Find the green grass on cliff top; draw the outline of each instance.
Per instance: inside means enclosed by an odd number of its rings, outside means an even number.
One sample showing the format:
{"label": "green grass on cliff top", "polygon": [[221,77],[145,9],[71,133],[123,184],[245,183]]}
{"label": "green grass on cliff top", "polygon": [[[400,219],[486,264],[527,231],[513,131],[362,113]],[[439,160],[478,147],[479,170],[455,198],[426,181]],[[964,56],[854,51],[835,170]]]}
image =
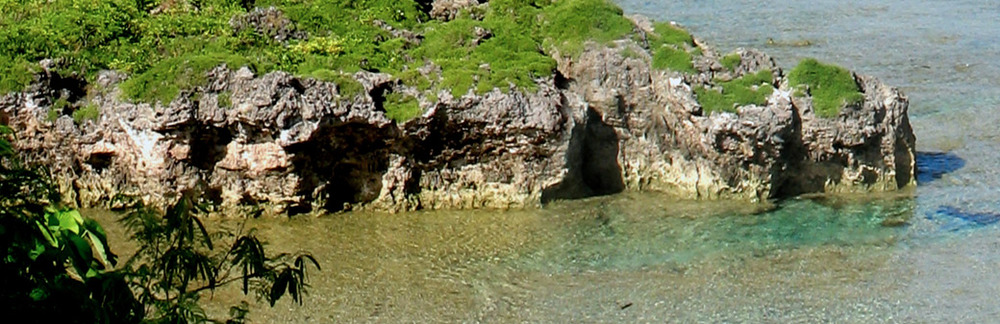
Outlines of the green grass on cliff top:
{"label": "green grass on cliff top", "polygon": [[814,109],[817,116],[824,118],[830,118],[838,115],[841,108],[847,105],[860,103],[864,98],[856,81],[850,71],[838,66],[821,63],[814,59],[809,58],[801,61],[788,75],[789,85],[801,91],[807,91],[812,96]]}
{"label": "green grass on cliff top", "polygon": [[[65,75],[78,75],[92,81],[98,70],[115,69],[132,75],[121,87],[129,99],[148,102],[173,100],[181,91],[204,85],[206,70],[224,63],[232,68],[247,65],[260,74],[281,69],[301,76],[329,79],[363,70],[389,73],[420,89],[448,89],[457,97],[471,91],[482,93],[497,88],[505,91],[511,88],[533,89],[535,78],[550,76],[556,68],[551,53],[573,56],[581,52],[587,40],[603,44],[635,34],[633,24],[622,15],[622,10],[607,0],[492,0],[488,5],[464,10],[457,19],[446,22],[429,19],[425,1],[395,0],[256,0],[254,7],[278,7],[305,38],[280,41],[248,28],[238,32],[230,24],[231,19],[247,13],[240,0],[0,0],[0,93],[21,90],[31,81],[30,72],[39,70],[35,63],[46,58],[60,58],[56,70]],[[685,42],[694,45],[688,33],[675,28],[658,32],[657,45],[680,49]],[[660,67],[686,70],[687,53],[660,53]],[[412,42],[378,25],[381,20],[396,30],[408,30],[424,36],[421,42]],[[416,70],[430,62],[442,68],[426,76]],[[358,90],[349,85],[350,93]]]}

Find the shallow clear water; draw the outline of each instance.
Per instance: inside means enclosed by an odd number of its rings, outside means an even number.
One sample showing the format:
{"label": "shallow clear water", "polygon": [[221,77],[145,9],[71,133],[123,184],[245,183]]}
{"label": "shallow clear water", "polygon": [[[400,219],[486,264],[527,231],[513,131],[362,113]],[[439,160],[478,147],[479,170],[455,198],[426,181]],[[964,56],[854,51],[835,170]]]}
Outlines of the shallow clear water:
{"label": "shallow clear water", "polygon": [[[258,322],[603,322],[896,323],[995,322],[1000,316],[1000,220],[998,156],[1000,88],[1000,4],[989,1],[892,0],[888,1],[798,0],[776,3],[744,0],[618,1],[626,11],[678,22],[723,52],[740,47],[761,47],[787,69],[805,55],[834,62],[900,87],[911,97],[911,116],[918,139],[919,187],[905,192],[859,197],[824,197],[783,201],[772,207],[739,203],[674,201],[653,193],[631,194],[555,203],[540,210],[512,211],[421,212],[398,215],[355,213],[325,216],[317,219],[251,220],[274,251],[310,250],[321,260],[323,271],[312,276],[313,288],[302,307],[284,300],[272,309],[261,303],[250,316]],[[244,298],[236,290],[217,291],[208,307],[215,312]],[[768,37],[785,44],[807,39],[815,45],[804,47],[768,46]],[[216,226],[235,226],[236,221],[215,220]],[[97,213],[108,224],[113,215]]]}

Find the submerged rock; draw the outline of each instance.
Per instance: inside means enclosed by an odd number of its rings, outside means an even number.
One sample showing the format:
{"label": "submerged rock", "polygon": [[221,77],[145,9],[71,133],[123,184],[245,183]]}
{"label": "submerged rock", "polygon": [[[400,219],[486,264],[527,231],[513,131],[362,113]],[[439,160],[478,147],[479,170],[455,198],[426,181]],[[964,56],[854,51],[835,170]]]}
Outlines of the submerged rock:
{"label": "submerged rock", "polygon": [[[810,97],[795,97],[783,73],[765,53],[741,49],[739,66],[725,70],[710,48],[694,62],[699,73],[684,74],[651,68],[650,54],[636,40],[621,40],[612,47],[592,44],[576,57],[557,56],[558,74],[538,81],[534,92],[511,89],[455,97],[449,92],[423,93],[385,74],[361,72],[352,75],[364,88],[360,93],[347,91],[335,84],[278,72],[257,76],[248,69],[215,68],[208,73],[208,85],[182,94],[167,105],[121,101],[117,84],[126,77],[113,71],[98,76],[91,98],[72,97],[70,111],[86,103],[100,108],[97,120],[74,120],[65,112],[50,113],[55,99],[82,91],[83,84],[45,73],[29,90],[0,97],[2,116],[18,133],[18,146],[27,161],[47,165],[68,199],[84,207],[105,206],[118,194],[138,195],[153,205],[164,206],[185,189],[198,189],[206,200],[228,208],[266,203],[277,212],[337,211],[364,208],[389,211],[465,208],[520,208],[558,199],[571,199],[631,190],[656,190],[683,197],[710,199],[723,198],[757,200],[819,192],[893,190],[914,183],[914,136],[907,117],[907,98],[897,90],[866,76],[854,76],[864,96],[863,102],[845,107],[832,119],[815,115]],[[776,88],[765,104],[739,107],[736,113],[703,111],[691,88],[716,79],[731,79],[765,70],[772,70]],[[418,97],[424,115],[402,123],[388,119],[383,104],[392,92]]]}

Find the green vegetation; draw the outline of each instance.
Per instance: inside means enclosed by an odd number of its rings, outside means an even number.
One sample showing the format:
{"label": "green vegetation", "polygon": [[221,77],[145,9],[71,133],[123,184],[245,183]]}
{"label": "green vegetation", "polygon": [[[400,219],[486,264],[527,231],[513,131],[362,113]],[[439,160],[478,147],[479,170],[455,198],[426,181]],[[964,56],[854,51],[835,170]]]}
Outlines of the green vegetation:
{"label": "green vegetation", "polygon": [[679,46],[685,44],[690,47],[695,47],[694,39],[692,35],[685,30],[670,23],[665,22],[662,22],[654,24],[654,30],[658,37],[654,37],[654,45],[661,45],[665,44],[670,45],[675,45]]}
{"label": "green vegetation", "polygon": [[606,0],[569,0],[556,2],[542,11],[542,21],[539,31],[545,39],[546,44],[554,46],[565,56],[574,56],[582,52],[584,43],[588,41],[594,41],[600,44],[605,44],[615,40],[626,38],[634,29],[633,23],[622,15],[623,13],[620,8]]}
{"label": "green vegetation", "polygon": [[719,82],[715,88],[695,87],[694,90],[698,101],[702,106],[705,116],[714,111],[736,112],[736,107],[753,104],[756,105],[767,105],[767,98],[774,90],[772,70],[763,70],[753,74],[747,74],[737,79],[723,82]]}
{"label": "green vegetation", "polygon": [[[0,0],[0,93],[23,89],[32,79],[32,72],[40,70],[36,63],[45,58],[56,59],[50,70],[65,76],[77,75],[92,82],[98,70],[115,69],[132,75],[120,85],[126,98],[146,102],[169,102],[185,91],[206,84],[205,72],[223,63],[234,69],[246,65],[260,75],[277,70],[337,83],[341,96],[348,97],[363,93],[363,88],[348,76],[361,70],[390,73],[422,91],[448,89],[456,97],[470,92],[483,93],[496,88],[534,90],[536,78],[551,76],[556,66],[550,54],[579,55],[588,41],[605,44],[634,35],[634,27],[617,6],[607,0],[493,0],[486,6],[466,10],[456,19],[446,22],[431,20],[425,11],[427,1],[403,0],[131,0]],[[658,67],[691,72],[690,60],[698,51],[689,33],[669,24],[657,24],[652,40]],[[440,67],[439,73],[424,75],[416,71],[430,62]],[[280,11],[248,10],[247,5],[262,8],[274,7]],[[268,21],[266,25],[253,25],[251,16]]]}
{"label": "green vegetation", "polygon": [[701,55],[701,49],[696,47],[692,36],[686,31],[669,23],[658,23],[654,25],[655,35],[648,35],[650,46],[653,52],[652,67],[658,69],[665,69],[687,73],[695,73],[693,62],[693,55]]}
{"label": "green vegetation", "polygon": [[78,124],[86,120],[96,120],[99,116],[99,107],[95,104],[88,104],[83,107],[79,108],[72,113],[72,117],[74,121]]}
{"label": "green vegetation", "polygon": [[326,69],[320,69],[311,72],[304,76],[313,78],[318,80],[335,83],[337,87],[337,91],[340,96],[349,98],[364,93],[364,88],[362,84],[350,76],[339,72]]}
{"label": "green vegetation", "polygon": [[70,104],[68,100],[63,97],[59,97],[61,98],[56,99],[50,107],[47,113],[46,120],[51,122],[56,120],[63,114],[65,110]]}
{"label": "green vegetation", "polygon": [[801,96],[807,92],[812,95],[815,112],[819,117],[828,118],[837,116],[843,106],[861,103],[865,99],[856,81],[850,71],[838,66],[824,64],[810,58],[802,60],[788,75],[789,85],[796,89],[796,95]]}
{"label": "green vegetation", "polygon": [[[15,316],[28,322],[51,323],[201,323],[209,321],[198,304],[201,295],[227,285],[241,285],[245,295],[252,291],[272,305],[286,294],[300,304],[306,291],[306,268],[310,263],[318,269],[319,265],[308,253],[268,255],[253,230],[237,233],[209,232],[198,216],[206,210],[193,193],[185,193],[177,204],[161,212],[122,200],[129,208],[122,221],[132,233],[131,239],[138,247],[137,253],[122,265],[108,244],[106,232],[97,222],[84,218],[79,211],[57,205],[61,198],[46,169],[25,167],[8,140],[12,132],[7,126],[0,126],[0,249],[4,255],[0,259],[0,303]],[[228,323],[244,323],[249,310],[247,303],[233,307]]]}
{"label": "green vegetation", "polygon": [[723,66],[730,71],[735,71],[736,67],[742,63],[742,57],[737,53],[733,53],[725,56],[720,61]]}
{"label": "green vegetation", "polygon": [[130,98],[146,101],[158,101],[168,103],[179,94],[182,89],[191,89],[198,86],[204,86],[207,82],[205,72],[223,63],[233,67],[243,66],[246,61],[237,55],[206,54],[208,55],[187,55],[168,59],[154,66],[145,72],[129,79],[121,84],[121,88],[124,94]]}
{"label": "green vegetation", "polygon": [[414,118],[423,113],[423,112],[416,97],[395,93],[391,93],[385,96],[384,108],[387,117],[398,122],[404,122]]}
{"label": "green vegetation", "polygon": [[666,69],[681,72],[692,73],[696,72],[692,62],[693,58],[691,54],[681,49],[677,49],[667,46],[663,46],[656,50],[654,53],[652,61],[652,67],[658,69]]}
{"label": "green vegetation", "polygon": [[217,96],[217,102],[219,107],[229,109],[227,108],[232,108],[233,106],[231,98],[231,93],[227,91],[226,91],[219,93]]}

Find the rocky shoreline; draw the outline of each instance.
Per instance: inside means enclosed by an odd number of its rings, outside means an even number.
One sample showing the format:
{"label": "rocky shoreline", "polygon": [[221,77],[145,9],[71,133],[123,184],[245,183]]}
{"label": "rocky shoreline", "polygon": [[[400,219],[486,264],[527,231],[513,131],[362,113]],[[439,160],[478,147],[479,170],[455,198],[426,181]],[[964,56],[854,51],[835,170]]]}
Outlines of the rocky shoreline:
{"label": "rocky shoreline", "polygon": [[[367,209],[394,212],[422,209],[517,208],[536,206],[555,199],[571,199],[629,191],[651,190],[685,198],[763,200],[809,193],[895,190],[915,183],[915,139],[907,114],[908,102],[905,95],[869,76],[853,75],[865,99],[846,106],[833,118],[818,117],[810,96],[795,95],[786,75],[767,55],[753,50],[738,50],[739,63],[730,69],[721,64],[722,56],[698,42],[703,54],[694,59],[695,74],[653,69],[651,51],[639,36],[605,45],[592,43],[576,56],[551,55],[559,65],[555,76],[536,80],[537,90],[495,89],[480,95],[471,90],[458,98],[447,91],[421,91],[387,74],[360,72],[353,75],[365,90],[354,94],[331,83],[280,72],[257,75],[247,68],[221,66],[207,73],[209,84],[183,93],[168,104],[135,103],[123,100],[117,85],[128,76],[111,70],[101,73],[93,84],[49,73],[39,74],[28,90],[0,97],[0,111],[5,122],[16,130],[17,144],[26,161],[47,166],[69,202],[84,207],[107,207],[117,194],[137,195],[156,207],[172,202],[181,191],[193,190],[223,210],[265,206],[276,214]],[[730,80],[761,71],[771,71],[775,88],[764,105],[742,105],[736,113],[704,111],[692,88],[719,80]],[[389,93],[416,97],[424,114],[405,123],[388,119],[383,106]],[[50,119],[54,98],[70,98],[74,106],[91,105],[99,110],[96,119],[76,120],[65,114]],[[647,19],[634,17],[636,35],[655,33]]]}

